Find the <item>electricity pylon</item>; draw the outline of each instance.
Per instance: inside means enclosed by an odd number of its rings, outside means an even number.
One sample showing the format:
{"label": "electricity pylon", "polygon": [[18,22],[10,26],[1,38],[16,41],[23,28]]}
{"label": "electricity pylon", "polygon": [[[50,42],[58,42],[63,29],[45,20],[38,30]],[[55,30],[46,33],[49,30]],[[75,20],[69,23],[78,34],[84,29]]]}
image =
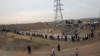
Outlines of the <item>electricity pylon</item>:
{"label": "electricity pylon", "polygon": [[62,8],[63,4],[61,4],[61,0],[54,0],[55,4],[54,6],[55,8],[54,12],[55,10],[55,15],[54,28],[54,32],[56,30],[57,26],[61,25],[59,26],[61,26],[62,35],[64,35],[65,27],[64,28],[64,23],[62,11],[63,9]]}

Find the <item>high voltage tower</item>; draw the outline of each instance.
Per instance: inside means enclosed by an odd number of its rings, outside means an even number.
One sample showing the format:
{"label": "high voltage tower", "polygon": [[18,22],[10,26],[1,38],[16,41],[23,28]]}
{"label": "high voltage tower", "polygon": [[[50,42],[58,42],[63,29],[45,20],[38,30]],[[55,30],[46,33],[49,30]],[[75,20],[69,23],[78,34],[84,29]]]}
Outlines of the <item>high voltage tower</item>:
{"label": "high voltage tower", "polygon": [[61,26],[62,34],[63,36],[64,34],[65,28],[64,27],[64,23],[62,11],[63,9],[62,8],[63,4],[61,4],[61,0],[54,0],[55,4],[54,6],[55,8],[54,12],[55,10],[55,17],[54,26],[54,30],[56,30],[56,28],[59,24]]}

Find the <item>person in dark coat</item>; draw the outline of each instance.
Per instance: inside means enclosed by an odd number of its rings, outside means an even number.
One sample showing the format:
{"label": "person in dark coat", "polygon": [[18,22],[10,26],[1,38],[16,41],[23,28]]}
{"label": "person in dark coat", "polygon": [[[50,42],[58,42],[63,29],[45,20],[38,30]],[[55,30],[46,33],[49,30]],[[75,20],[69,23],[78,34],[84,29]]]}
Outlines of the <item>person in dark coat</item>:
{"label": "person in dark coat", "polygon": [[52,39],[52,36],[50,34],[50,39]]}
{"label": "person in dark coat", "polygon": [[91,35],[91,37],[94,37],[94,32],[92,32]]}
{"label": "person in dark coat", "polygon": [[59,35],[57,37],[58,40],[60,40]]}
{"label": "person in dark coat", "polygon": [[46,40],[47,39],[47,35],[45,35]]}
{"label": "person in dark coat", "polygon": [[73,43],[74,42],[75,42],[74,36],[71,37]]}
{"label": "person in dark coat", "polygon": [[31,54],[31,49],[30,45],[27,46],[28,54]]}
{"label": "person in dark coat", "polygon": [[67,36],[65,36],[65,41],[67,41]]}
{"label": "person in dark coat", "polygon": [[59,42],[57,47],[58,51],[61,51]]}

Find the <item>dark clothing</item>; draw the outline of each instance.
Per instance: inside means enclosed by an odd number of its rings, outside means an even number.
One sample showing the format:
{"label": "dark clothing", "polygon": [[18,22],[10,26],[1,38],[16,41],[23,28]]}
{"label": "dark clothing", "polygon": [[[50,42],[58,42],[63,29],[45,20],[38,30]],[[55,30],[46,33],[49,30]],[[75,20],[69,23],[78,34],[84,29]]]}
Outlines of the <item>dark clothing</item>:
{"label": "dark clothing", "polygon": [[28,54],[31,54],[31,48],[28,44],[27,48],[28,50]]}
{"label": "dark clothing", "polygon": [[60,40],[59,36],[57,36],[57,39]]}
{"label": "dark clothing", "polygon": [[65,41],[67,41],[67,36],[65,36]]}
{"label": "dark clothing", "polygon": [[76,41],[78,39],[77,32],[75,35]]}
{"label": "dark clothing", "polygon": [[76,56],[79,56],[77,53]]}
{"label": "dark clothing", "polygon": [[72,42],[76,42],[75,41],[74,37],[70,38],[72,39]]}
{"label": "dark clothing", "polygon": [[58,51],[60,51],[60,45],[58,43]]}

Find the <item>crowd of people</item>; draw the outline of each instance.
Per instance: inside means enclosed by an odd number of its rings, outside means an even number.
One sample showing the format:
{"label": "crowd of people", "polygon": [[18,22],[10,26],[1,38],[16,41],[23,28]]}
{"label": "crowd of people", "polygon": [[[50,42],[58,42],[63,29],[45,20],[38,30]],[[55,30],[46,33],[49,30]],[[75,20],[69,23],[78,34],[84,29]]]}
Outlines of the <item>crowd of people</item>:
{"label": "crowd of people", "polygon": [[[62,40],[67,41],[69,37],[66,35],[63,36],[59,35],[54,35],[53,33],[53,35],[42,33],[28,32],[23,31],[19,31],[15,29],[11,30],[6,29],[7,28],[5,28],[0,31],[7,32],[13,32],[20,35],[25,35],[30,36],[31,41],[33,37],[39,37],[53,40]],[[84,36],[78,36],[78,33],[76,31],[75,34],[71,35],[71,38],[72,42],[83,40],[86,40],[92,37],[94,37],[94,31],[97,25],[92,24],[91,27],[91,29],[89,33]]]}
{"label": "crowd of people", "polygon": [[[38,33],[36,33],[32,32],[34,33],[30,32],[19,31],[15,29],[11,30],[4,28],[1,30],[0,31],[5,32],[11,32],[21,35],[25,35],[30,36],[30,40],[32,40],[33,37],[39,37],[53,40],[62,40],[67,41],[68,40],[68,36],[67,35],[65,36],[58,35],[54,36],[52,35],[44,34],[40,33],[42,34]],[[74,35],[71,35],[71,41],[74,42],[78,42],[82,40],[88,40],[89,38],[93,38],[94,36],[94,32],[97,26],[98,27],[100,26],[93,24],[92,23],[90,32],[87,32],[89,33],[84,36],[78,36],[77,30]],[[29,45],[27,46],[28,54],[31,54],[32,50],[31,51],[31,46]],[[51,56],[56,56],[55,53],[55,49],[56,48],[52,47],[52,51]],[[61,47],[59,43],[58,42],[57,49],[60,53],[61,50]],[[75,52],[76,56],[79,56],[79,52],[77,47]],[[100,33],[99,34],[100,36]]]}
{"label": "crowd of people", "polygon": [[[0,31],[7,32],[11,32],[21,35],[25,35],[30,36],[31,41],[33,37],[39,37],[53,40],[62,40],[67,41],[69,37],[66,35],[61,36],[63,35],[53,35],[55,34],[51,35],[53,34],[49,35],[51,34],[42,33],[30,32],[20,31],[16,29],[10,29],[4,28],[0,30]],[[78,34],[76,30],[74,34],[71,34],[71,38],[72,42],[84,40],[88,40],[89,38],[94,37],[94,31],[96,27],[100,27],[100,25],[98,24],[92,24],[84,26],[87,27],[89,26],[91,28],[90,32],[87,32],[89,33],[83,36],[78,36]],[[98,33],[98,35],[99,35],[99,34]]]}

